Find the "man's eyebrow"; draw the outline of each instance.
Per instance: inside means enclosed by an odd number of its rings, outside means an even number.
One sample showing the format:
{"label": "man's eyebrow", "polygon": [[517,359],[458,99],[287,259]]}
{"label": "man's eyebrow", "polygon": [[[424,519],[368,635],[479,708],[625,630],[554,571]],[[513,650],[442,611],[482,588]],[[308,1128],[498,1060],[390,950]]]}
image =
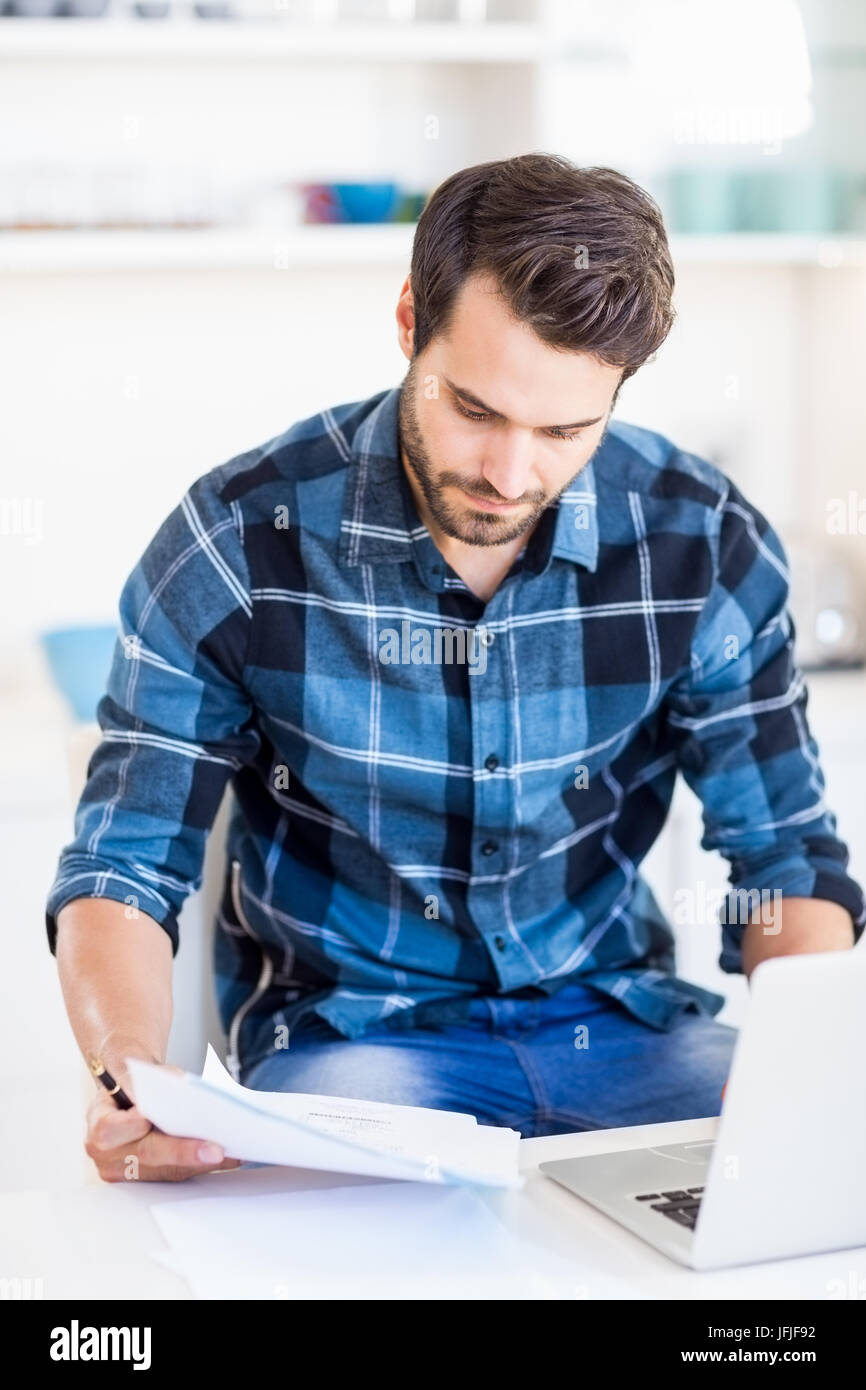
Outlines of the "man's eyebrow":
{"label": "man's eyebrow", "polygon": [[[470,391],[457,385],[446,376],[442,378],[450,390],[481,411],[488,413],[499,418],[506,418],[488,406]],[[568,431],[587,427],[599,422],[605,416],[600,416],[595,418],[565,425],[551,425],[543,428],[554,430]]]}

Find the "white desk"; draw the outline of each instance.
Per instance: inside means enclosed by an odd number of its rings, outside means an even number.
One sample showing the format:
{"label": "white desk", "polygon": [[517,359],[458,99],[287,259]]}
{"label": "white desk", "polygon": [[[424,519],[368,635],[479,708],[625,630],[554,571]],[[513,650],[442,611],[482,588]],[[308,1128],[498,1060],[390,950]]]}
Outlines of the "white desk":
{"label": "white desk", "polygon": [[[866,1290],[866,1247],[712,1273],[697,1273],[681,1268],[535,1170],[540,1161],[608,1149],[714,1138],[718,1120],[709,1119],[522,1140],[521,1167],[528,1179],[521,1191],[490,1191],[483,1193],[492,1210],[520,1237],[575,1262],[573,1279],[564,1278],[557,1296],[568,1300],[598,1297],[588,1270],[625,1280],[640,1299],[833,1299],[841,1288]],[[184,1280],[149,1257],[164,1244],[148,1209],[151,1204],[239,1190],[260,1193],[370,1181],[334,1174],[267,1167],[209,1175],[178,1184],[88,1184],[79,1190],[18,1192],[0,1195],[0,1266],[5,1277],[41,1279],[44,1299],[189,1299],[192,1293]],[[453,1298],[461,1299],[459,1272],[455,1278]]]}

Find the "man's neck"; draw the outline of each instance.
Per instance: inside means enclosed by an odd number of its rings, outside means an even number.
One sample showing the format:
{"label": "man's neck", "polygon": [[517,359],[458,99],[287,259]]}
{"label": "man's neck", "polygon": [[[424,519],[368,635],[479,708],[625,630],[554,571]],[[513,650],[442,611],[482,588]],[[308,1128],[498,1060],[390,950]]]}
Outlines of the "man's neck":
{"label": "man's neck", "polygon": [[531,533],[527,533],[506,545],[485,547],[467,545],[451,540],[451,547],[459,547],[459,555],[446,550],[433,538],[447,562],[474,594],[485,603],[491,599],[508,573]]}
{"label": "man's neck", "polygon": [[447,535],[435,522],[413,472],[403,458],[403,467],[412,492],[418,514],[443,558],[474,594],[485,603],[492,597],[531,537],[537,523],[513,540],[500,545],[488,546],[472,545]]}

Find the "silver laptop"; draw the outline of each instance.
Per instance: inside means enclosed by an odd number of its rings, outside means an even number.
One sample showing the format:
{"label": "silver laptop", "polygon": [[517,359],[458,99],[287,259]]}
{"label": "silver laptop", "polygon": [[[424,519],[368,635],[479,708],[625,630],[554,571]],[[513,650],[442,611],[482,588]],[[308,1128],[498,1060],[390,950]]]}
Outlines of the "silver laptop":
{"label": "silver laptop", "polygon": [[540,1163],[541,1171],[672,1258],[695,1269],[710,1269],[866,1245],[866,952],[861,948],[865,937],[853,949],[779,957],[761,962],[751,974],[748,1016],[737,1037],[721,1115],[714,1141],[676,1143]]}

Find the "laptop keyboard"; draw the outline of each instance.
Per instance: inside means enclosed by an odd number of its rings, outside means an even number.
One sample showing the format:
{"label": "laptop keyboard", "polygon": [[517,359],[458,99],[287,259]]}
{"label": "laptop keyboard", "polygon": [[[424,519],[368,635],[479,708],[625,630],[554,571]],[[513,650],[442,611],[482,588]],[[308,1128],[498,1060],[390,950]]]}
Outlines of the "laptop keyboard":
{"label": "laptop keyboard", "polygon": [[660,1212],[684,1227],[694,1230],[704,1186],[658,1192],[653,1192],[636,1195],[635,1200],[642,1202],[650,1202],[652,1210]]}

